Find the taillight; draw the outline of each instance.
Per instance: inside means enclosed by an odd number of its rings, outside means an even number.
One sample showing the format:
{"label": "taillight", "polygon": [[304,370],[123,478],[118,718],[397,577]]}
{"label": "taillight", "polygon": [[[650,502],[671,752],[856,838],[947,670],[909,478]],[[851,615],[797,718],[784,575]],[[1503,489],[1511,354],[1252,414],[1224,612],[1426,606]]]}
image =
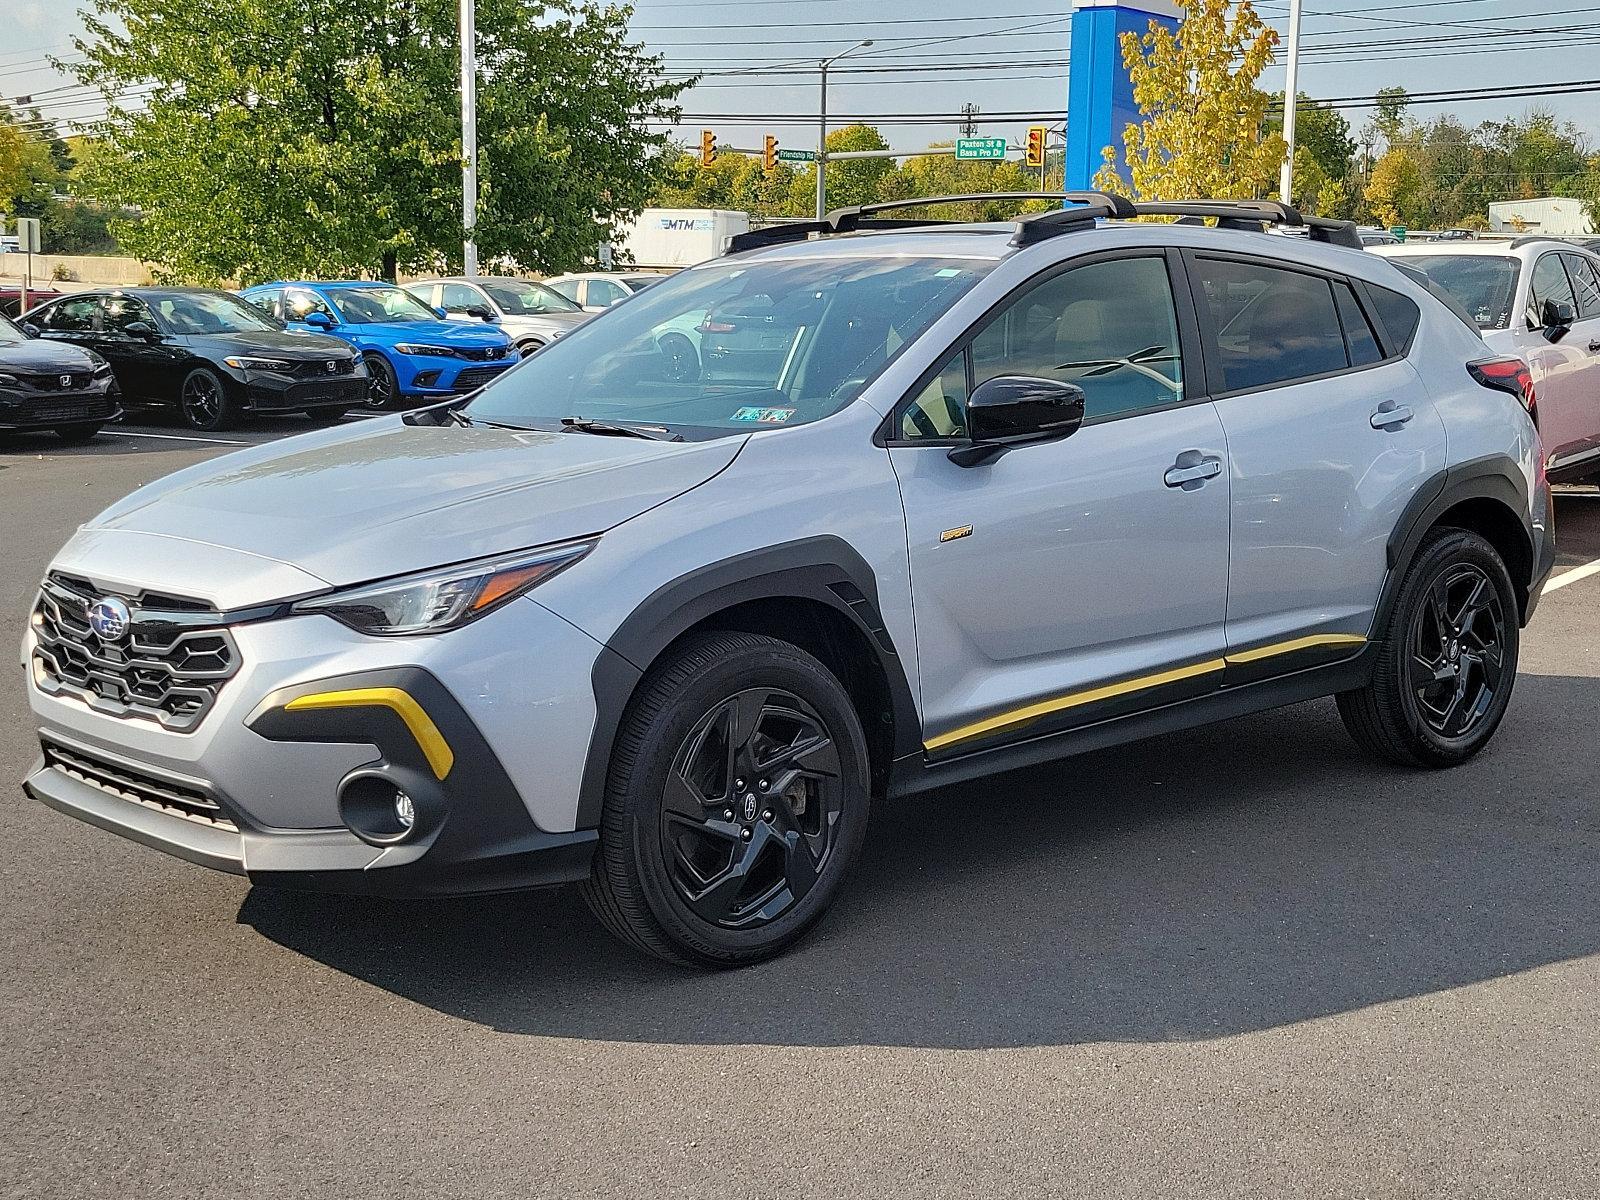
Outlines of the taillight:
{"label": "taillight", "polygon": [[1537,417],[1537,401],[1531,371],[1524,361],[1516,357],[1504,357],[1475,361],[1466,365],[1469,373],[1481,386],[1506,392],[1517,397],[1532,416]]}

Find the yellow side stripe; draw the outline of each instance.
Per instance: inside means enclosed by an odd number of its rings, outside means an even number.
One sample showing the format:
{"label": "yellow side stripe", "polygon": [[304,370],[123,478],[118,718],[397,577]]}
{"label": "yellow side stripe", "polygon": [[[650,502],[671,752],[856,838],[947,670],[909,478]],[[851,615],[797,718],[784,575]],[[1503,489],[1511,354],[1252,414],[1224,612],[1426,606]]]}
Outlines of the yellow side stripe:
{"label": "yellow side stripe", "polygon": [[926,740],[925,748],[930,751],[1004,729],[1019,727],[1045,716],[1102,700],[1113,698],[1220,671],[1230,664],[1240,665],[1302,650],[1325,646],[1352,646],[1366,644],[1365,636],[1350,634],[1319,634],[1243,651],[1215,659],[1126,680],[1038,702],[963,726]]}
{"label": "yellow side stripe", "polygon": [[436,778],[443,780],[451,770],[454,759],[453,752],[435,724],[418,702],[407,691],[392,687],[377,687],[311,694],[289,701],[284,707],[286,711],[300,711],[381,706],[395,712],[404,723],[424,755]]}

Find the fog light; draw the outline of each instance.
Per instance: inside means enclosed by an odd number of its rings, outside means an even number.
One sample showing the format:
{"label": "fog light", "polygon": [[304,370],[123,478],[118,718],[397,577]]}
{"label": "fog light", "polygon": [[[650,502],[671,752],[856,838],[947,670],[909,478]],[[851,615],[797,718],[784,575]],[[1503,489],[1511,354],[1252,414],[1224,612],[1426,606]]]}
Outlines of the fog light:
{"label": "fog light", "polygon": [[401,827],[408,831],[412,829],[415,823],[415,811],[414,804],[410,796],[403,791],[396,791],[394,804],[396,819]]}
{"label": "fog light", "polygon": [[360,771],[346,778],[339,793],[340,816],[346,826],[361,839],[373,845],[386,846],[403,842],[420,832],[417,806],[412,796],[386,772]]}

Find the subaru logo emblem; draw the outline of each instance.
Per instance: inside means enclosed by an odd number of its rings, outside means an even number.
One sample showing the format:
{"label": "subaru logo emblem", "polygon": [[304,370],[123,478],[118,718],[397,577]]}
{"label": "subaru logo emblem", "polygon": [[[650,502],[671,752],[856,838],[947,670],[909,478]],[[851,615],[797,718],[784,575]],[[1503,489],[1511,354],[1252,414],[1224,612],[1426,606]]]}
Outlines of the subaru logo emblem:
{"label": "subaru logo emblem", "polygon": [[755,818],[757,809],[757,802],[756,797],[752,794],[748,794],[744,797],[743,808],[744,817],[746,821],[750,821]]}
{"label": "subaru logo emblem", "polygon": [[127,634],[131,620],[131,611],[125,602],[115,597],[104,597],[95,602],[88,611],[88,623],[95,634],[103,641],[110,642],[120,640]]}
{"label": "subaru logo emblem", "polygon": [[62,374],[59,378],[60,386],[64,389],[70,389],[72,382],[72,376],[69,374]]}

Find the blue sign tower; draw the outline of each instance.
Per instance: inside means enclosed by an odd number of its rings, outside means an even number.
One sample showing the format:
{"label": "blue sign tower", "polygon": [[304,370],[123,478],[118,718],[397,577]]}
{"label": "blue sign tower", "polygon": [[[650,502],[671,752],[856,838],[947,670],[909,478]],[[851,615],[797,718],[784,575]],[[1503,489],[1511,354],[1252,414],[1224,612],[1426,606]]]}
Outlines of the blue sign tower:
{"label": "blue sign tower", "polygon": [[1065,189],[1086,190],[1103,162],[1102,151],[1108,144],[1117,148],[1119,172],[1128,177],[1120,158],[1124,126],[1138,121],[1141,115],[1134,101],[1131,81],[1123,64],[1120,42],[1122,33],[1145,34],[1153,20],[1175,31],[1184,11],[1171,0],[1076,0],[1071,27],[1069,98],[1065,160]]}

